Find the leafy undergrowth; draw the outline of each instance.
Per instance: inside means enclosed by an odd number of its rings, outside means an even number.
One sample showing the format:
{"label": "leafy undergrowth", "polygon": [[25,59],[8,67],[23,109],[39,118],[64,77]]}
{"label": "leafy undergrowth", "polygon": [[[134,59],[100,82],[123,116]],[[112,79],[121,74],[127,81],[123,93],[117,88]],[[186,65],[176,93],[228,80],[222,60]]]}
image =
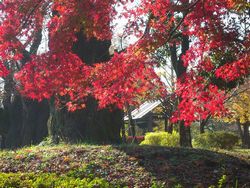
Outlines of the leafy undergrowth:
{"label": "leafy undergrowth", "polygon": [[146,146],[102,146],[60,145],[51,147],[39,146],[21,149],[14,151],[4,151],[0,152],[0,176],[13,173],[32,173],[45,175],[49,173],[54,177],[63,175],[71,178],[88,179],[89,181],[97,178],[108,183],[108,187],[174,187],[179,184],[185,187],[207,187],[211,185],[217,185],[220,178],[224,175],[226,175],[225,187],[233,187],[237,184],[238,187],[250,187],[250,156],[248,151],[241,152],[237,151],[236,152],[199,150],[197,149],[173,148]]}

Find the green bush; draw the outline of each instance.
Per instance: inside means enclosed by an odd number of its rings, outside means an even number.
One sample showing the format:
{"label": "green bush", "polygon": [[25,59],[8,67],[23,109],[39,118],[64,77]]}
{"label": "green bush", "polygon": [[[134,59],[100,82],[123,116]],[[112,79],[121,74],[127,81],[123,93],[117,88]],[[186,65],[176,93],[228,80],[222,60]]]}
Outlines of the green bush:
{"label": "green bush", "polygon": [[84,179],[70,177],[66,175],[63,175],[59,176],[55,174],[51,173],[42,173],[38,174],[30,173],[0,173],[0,188],[54,188],[107,188],[112,187],[106,180],[99,178],[89,179],[91,178],[82,178]]}
{"label": "green bush", "polygon": [[145,140],[139,145],[150,145],[167,146],[174,147],[179,146],[179,134],[175,131],[174,130],[172,134],[165,132],[154,132],[146,133],[145,138]]}
{"label": "green bush", "polygon": [[210,148],[229,149],[233,148],[239,142],[239,138],[236,134],[224,131],[217,131],[215,132],[207,132],[203,134],[198,135],[193,141],[193,145],[194,147],[210,149]]}

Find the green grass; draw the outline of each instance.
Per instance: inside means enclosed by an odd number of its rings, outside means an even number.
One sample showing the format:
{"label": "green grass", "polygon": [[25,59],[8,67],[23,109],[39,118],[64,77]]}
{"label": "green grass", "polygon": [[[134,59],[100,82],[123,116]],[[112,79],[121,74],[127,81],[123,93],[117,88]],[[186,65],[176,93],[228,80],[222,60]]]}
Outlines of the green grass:
{"label": "green grass", "polygon": [[175,148],[148,146],[125,145],[119,146],[102,146],[81,144],[75,145],[68,145],[64,144],[55,146],[38,146],[26,147],[21,149],[0,151],[0,170],[2,174],[15,173],[23,173],[28,175],[33,172],[44,175],[52,174],[69,176],[76,179],[91,179],[98,178],[106,182],[111,186],[120,187],[175,187],[178,185],[184,187],[208,187],[211,185],[218,185],[218,181],[226,174],[226,179],[225,186],[234,187],[236,182],[240,186],[250,187],[250,150],[235,149],[231,151],[223,150],[216,150],[212,151],[199,149]]}
{"label": "green grass", "polygon": [[67,173],[63,175],[58,176],[57,174],[53,173],[4,173],[0,173],[0,187],[7,188],[23,187],[28,188],[82,188],[95,188],[93,187],[107,188],[114,187],[113,185],[108,183],[106,180],[99,178],[82,178],[74,177],[69,173]]}

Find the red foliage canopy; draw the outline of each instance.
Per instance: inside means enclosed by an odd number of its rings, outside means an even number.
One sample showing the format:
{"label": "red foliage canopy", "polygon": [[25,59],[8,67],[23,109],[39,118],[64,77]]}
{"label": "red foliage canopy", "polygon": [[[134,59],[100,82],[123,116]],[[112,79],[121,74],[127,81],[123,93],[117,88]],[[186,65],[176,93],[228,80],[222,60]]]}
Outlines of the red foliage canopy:
{"label": "red foliage canopy", "polygon": [[[56,97],[65,100],[69,110],[75,110],[83,107],[87,96],[91,95],[98,99],[101,108],[111,105],[116,105],[121,108],[126,104],[137,104],[136,97],[152,97],[149,92],[153,91],[163,96],[165,91],[159,78],[153,70],[154,62],[151,58],[150,54],[167,42],[170,46],[174,41],[180,46],[179,34],[188,35],[192,41],[189,50],[181,57],[188,71],[178,80],[176,93],[182,99],[177,110],[174,114],[173,121],[184,120],[187,125],[196,120],[205,118],[209,115],[219,114],[224,111],[223,102],[225,98],[225,92],[211,81],[212,77],[230,82],[246,78],[249,74],[250,48],[249,50],[250,39],[247,9],[247,2],[238,0],[212,0],[208,1],[196,0],[182,0],[178,1],[166,0],[144,0],[138,1],[139,5],[131,8],[131,2],[127,0],[87,0],[83,1],[69,0],[3,0],[0,4],[0,76],[4,77],[10,73],[14,73],[20,92],[27,97],[40,100],[44,98]],[[75,34],[82,31],[88,39],[95,38],[102,40],[112,39],[112,24],[115,17],[120,14],[115,11],[118,5],[123,6],[123,14],[128,20],[127,33],[136,35],[139,39],[136,43],[131,45],[122,53],[115,53],[111,60],[105,63],[99,63],[93,66],[88,66],[76,55],[72,51],[72,46],[77,39]],[[37,39],[37,33],[46,28],[49,32],[49,51],[42,54],[33,54],[23,63],[23,54],[25,50],[29,50]],[[245,29],[240,29],[243,24]]]}

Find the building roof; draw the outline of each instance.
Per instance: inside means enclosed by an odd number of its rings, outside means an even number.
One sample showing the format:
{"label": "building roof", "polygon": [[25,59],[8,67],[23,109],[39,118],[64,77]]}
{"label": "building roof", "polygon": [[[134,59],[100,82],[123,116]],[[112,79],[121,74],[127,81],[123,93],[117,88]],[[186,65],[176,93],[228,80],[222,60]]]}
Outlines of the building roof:
{"label": "building roof", "polygon": [[[132,118],[132,119],[136,120],[134,119],[139,119],[141,118],[151,111],[155,108],[161,103],[160,100],[156,100],[158,101],[148,101],[144,103],[141,105],[140,106],[140,107],[136,109],[131,112]],[[127,114],[124,118],[125,122],[126,121],[128,120],[128,116]]]}

